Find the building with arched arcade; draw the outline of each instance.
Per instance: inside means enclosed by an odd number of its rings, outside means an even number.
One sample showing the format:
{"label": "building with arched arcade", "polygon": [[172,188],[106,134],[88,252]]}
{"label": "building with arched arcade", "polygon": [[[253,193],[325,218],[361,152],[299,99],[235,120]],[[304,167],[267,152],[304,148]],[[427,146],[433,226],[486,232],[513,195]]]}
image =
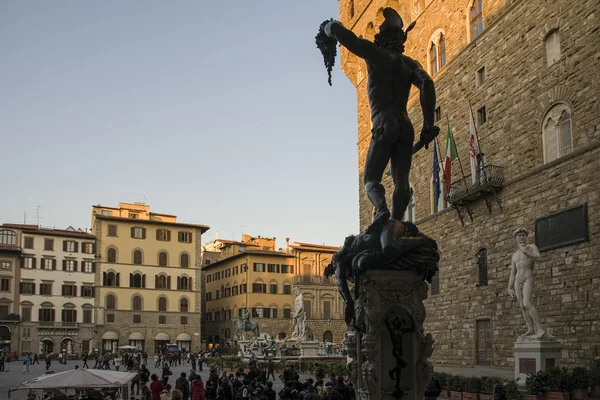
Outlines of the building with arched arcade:
{"label": "building with arched arcade", "polygon": [[111,351],[119,346],[130,345],[152,354],[167,344],[178,344],[180,348],[195,351],[200,349],[200,275],[201,235],[208,230],[209,226],[176,222],[176,216],[150,212],[150,207],[140,203],[120,203],[117,208],[100,206],[92,206],[92,224],[97,240],[96,306],[101,312],[95,346],[102,351]]}

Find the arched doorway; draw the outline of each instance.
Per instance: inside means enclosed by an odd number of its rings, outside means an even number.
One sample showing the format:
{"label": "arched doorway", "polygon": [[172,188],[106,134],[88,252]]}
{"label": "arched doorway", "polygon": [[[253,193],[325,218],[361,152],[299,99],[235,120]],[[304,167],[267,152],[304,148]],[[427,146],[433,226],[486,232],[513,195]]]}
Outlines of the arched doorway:
{"label": "arched doorway", "polygon": [[61,341],[60,348],[62,353],[71,354],[73,354],[74,348],[74,342],[72,338],[68,337],[66,337]]}
{"label": "arched doorway", "polygon": [[46,354],[53,353],[54,351],[54,344],[53,340],[47,337],[44,337],[40,342],[40,352]]}
{"label": "arched doorway", "polygon": [[5,326],[0,326],[0,352],[10,353],[11,349],[11,333],[10,328],[9,328]]}
{"label": "arched doorway", "polygon": [[155,336],[155,351],[156,353],[165,352],[167,349],[167,345],[170,344],[170,337],[167,333],[161,332]]}
{"label": "arched doorway", "polygon": [[329,343],[333,343],[333,336],[332,332],[328,330],[329,331],[325,331],[323,335],[323,341]]}

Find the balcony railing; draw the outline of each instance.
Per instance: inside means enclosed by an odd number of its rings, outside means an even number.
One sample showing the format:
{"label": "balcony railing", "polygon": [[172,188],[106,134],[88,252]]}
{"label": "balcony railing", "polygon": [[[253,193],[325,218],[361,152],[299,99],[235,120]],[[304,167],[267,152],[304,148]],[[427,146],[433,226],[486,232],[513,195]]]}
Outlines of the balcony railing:
{"label": "balcony railing", "polygon": [[493,165],[486,165],[478,172],[474,183],[473,184],[472,174],[452,184],[449,192],[446,198],[449,203],[453,205],[466,205],[473,202],[487,194],[494,194],[503,188],[504,180],[504,167]]}
{"label": "balcony railing", "polygon": [[37,325],[41,328],[55,328],[74,329],[78,329],[78,323],[76,322],[66,322],[44,321],[39,321]]}
{"label": "balcony railing", "polygon": [[334,285],[335,281],[333,277],[329,278],[325,278],[324,276],[310,276],[303,275],[299,276],[294,276],[294,284],[319,285]]}

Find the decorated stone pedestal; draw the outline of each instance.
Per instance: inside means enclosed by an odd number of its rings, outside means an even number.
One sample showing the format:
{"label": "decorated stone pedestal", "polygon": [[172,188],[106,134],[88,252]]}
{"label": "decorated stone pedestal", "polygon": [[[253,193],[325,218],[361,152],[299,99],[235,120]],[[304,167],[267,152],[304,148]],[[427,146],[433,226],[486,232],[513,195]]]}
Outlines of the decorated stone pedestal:
{"label": "decorated stone pedestal", "polygon": [[520,379],[524,384],[527,374],[533,373],[553,367],[561,365],[561,356],[562,346],[558,341],[551,339],[544,339],[540,340],[534,339],[521,339],[514,343],[515,373],[515,379]]}
{"label": "decorated stone pedestal", "polygon": [[410,271],[382,270],[369,270],[360,275],[356,294],[355,309],[358,330],[347,332],[344,341],[350,375],[358,390],[359,398],[363,400],[407,399],[422,400],[425,387],[434,371],[428,360],[433,350],[433,339],[431,334],[425,334],[423,324],[426,314],[423,302],[428,296],[428,285],[420,274]]}
{"label": "decorated stone pedestal", "polygon": [[299,343],[301,358],[314,358],[319,356],[319,351],[321,344],[319,341],[304,341]]}

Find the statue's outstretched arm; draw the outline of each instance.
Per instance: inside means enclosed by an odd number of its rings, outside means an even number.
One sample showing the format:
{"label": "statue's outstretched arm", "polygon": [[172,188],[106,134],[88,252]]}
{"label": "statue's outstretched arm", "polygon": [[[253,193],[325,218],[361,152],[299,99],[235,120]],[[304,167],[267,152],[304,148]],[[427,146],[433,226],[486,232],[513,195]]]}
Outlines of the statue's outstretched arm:
{"label": "statue's outstretched arm", "polygon": [[338,21],[331,21],[325,26],[324,30],[328,37],[334,38],[351,52],[359,57],[364,58],[372,57],[377,55],[378,51],[374,43],[358,37],[350,30],[346,28]]}

